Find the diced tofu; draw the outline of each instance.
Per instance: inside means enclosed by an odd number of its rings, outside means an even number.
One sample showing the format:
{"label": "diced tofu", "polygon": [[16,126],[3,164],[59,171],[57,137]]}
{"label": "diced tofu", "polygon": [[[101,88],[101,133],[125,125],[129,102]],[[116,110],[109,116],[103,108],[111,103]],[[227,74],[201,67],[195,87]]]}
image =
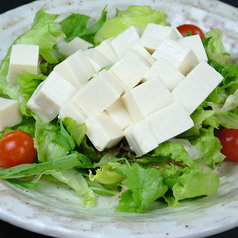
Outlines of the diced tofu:
{"label": "diced tofu", "polygon": [[90,78],[92,78],[95,73],[95,71],[92,65],[81,49],[70,56],[66,59],[70,65],[71,68],[74,74],[77,77],[78,81],[82,87]]}
{"label": "diced tofu", "polygon": [[135,124],[133,124],[126,128],[124,132],[126,138],[131,148],[138,156],[141,155],[145,154],[149,152],[158,146],[156,139],[149,122],[147,119],[145,119]]}
{"label": "diced tofu", "polygon": [[37,45],[33,45],[17,44],[12,46],[11,54],[10,56],[9,71],[7,77],[7,83],[17,84],[18,74],[23,70],[33,74],[38,74],[39,70],[39,46]]}
{"label": "diced tofu", "polygon": [[22,121],[22,117],[19,110],[19,102],[15,100],[3,98],[0,97],[0,131],[3,131],[5,127],[10,127],[14,126],[18,124]]}
{"label": "diced tofu", "polygon": [[88,117],[85,122],[87,127],[87,135],[90,140],[93,144],[97,150],[101,151],[105,149],[106,148],[110,148],[115,145],[119,143],[119,142],[123,137],[124,136],[123,132],[119,126],[117,124],[106,112],[102,112]]}
{"label": "diced tofu", "polygon": [[113,48],[111,42],[114,38],[111,38],[104,40],[105,41],[101,42],[102,43],[94,48],[107,58],[113,63],[116,63],[119,59],[119,58]]}
{"label": "diced tofu", "polygon": [[156,138],[157,143],[159,144],[184,132],[194,126],[193,120],[190,117],[184,106],[180,101],[177,101],[161,109],[147,117],[148,120],[150,124]]}
{"label": "diced tofu", "polygon": [[81,108],[77,105],[73,99],[71,99],[60,109],[59,118],[59,119],[64,120],[65,117],[69,117],[73,119],[77,122],[78,125],[81,125],[87,118],[86,114],[83,112]]}
{"label": "diced tofu", "polygon": [[155,50],[156,50],[163,39],[167,37],[173,40],[175,40],[179,39],[179,36],[177,32],[173,27],[165,26],[153,23],[148,23],[146,28],[145,28],[144,32],[141,37],[141,44],[152,54],[153,54]]}
{"label": "diced tofu", "polygon": [[137,42],[132,48],[133,51],[138,55],[145,60],[149,67],[150,67],[155,63],[155,59],[152,56],[141,44],[142,43]]}
{"label": "diced tofu", "polygon": [[79,37],[75,37],[74,39],[69,42],[68,42],[59,49],[59,53],[63,55],[65,57],[67,57],[71,55],[79,50],[84,50],[88,49],[88,48],[93,46],[92,44],[86,41]]}
{"label": "diced tofu", "polygon": [[121,98],[120,98],[116,101],[106,109],[106,111],[119,126],[121,129],[125,129],[127,127],[132,124],[132,120]]}
{"label": "diced tofu", "polygon": [[114,38],[111,42],[112,45],[115,51],[119,58],[121,58],[125,55],[128,50],[132,48],[132,47],[136,42],[140,41],[140,32],[138,28],[134,26],[131,26],[123,32]]}
{"label": "diced tofu", "polygon": [[163,58],[167,59],[170,62],[175,65],[175,66],[180,72],[186,76],[191,70],[193,68],[198,64],[198,60],[195,55],[193,51],[189,48],[175,41],[168,38],[165,38],[160,44],[153,54],[152,56],[156,59]]}
{"label": "diced tofu", "polygon": [[137,86],[129,91],[124,95],[122,97],[123,102],[125,105],[133,121],[136,122],[143,120],[145,117],[170,104],[174,101],[169,91],[166,87],[162,81],[157,78],[157,79],[150,80],[143,83]]}
{"label": "diced tofu", "polygon": [[124,56],[124,57],[111,67],[110,71],[112,71],[115,75],[125,86],[128,90],[132,89],[135,86],[141,81],[144,75],[147,71],[149,68],[143,61],[140,57],[131,50],[129,50]]}
{"label": "diced tofu", "polygon": [[66,60],[63,61],[54,67],[54,72],[55,72],[64,78],[76,88],[78,88],[77,89],[81,87],[81,85],[73,71],[72,71],[70,63]]}
{"label": "diced tofu", "polygon": [[159,58],[146,73],[143,78],[143,81],[146,81],[155,79],[159,77],[163,82],[170,92],[172,92],[177,85],[182,82],[182,81],[185,77],[174,65],[167,60],[163,58]]}
{"label": "diced tofu", "polygon": [[111,61],[102,54],[97,50],[94,48],[90,48],[92,49],[85,50],[84,53],[93,67],[96,73],[97,72],[98,72],[104,68],[113,64],[113,62]]}
{"label": "diced tofu", "polygon": [[87,116],[89,116],[93,114],[100,113],[110,106],[112,104],[120,97],[123,90],[122,89],[112,76],[105,70],[103,70],[103,71],[98,74],[97,74],[81,89],[76,93],[73,99],[79,106]]}
{"label": "diced tofu", "polygon": [[191,49],[192,49],[196,56],[199,62],[202,61],[206,61],[207,63],[208,59],[201,39],[199,35],[191,35],[193,36],[189,36],[178,39],[177,42],[184,45],[185,46]]}
{"label": "diced tofu", "polygon": [[190,115],[204,100],[205,100],[208,95],[202,88],[197,85],[195,81],[193,81],[192,77],[185,77],[185,79],[173,90],[171,94],[174,99],[174,100],[179,101],[181,100]]}
{"label": "diced tofu", "polygon": [[48,122],[54,119],[58,115],[60,110],[73,96],[76,93],[77,89],[64,78],[54,71],[52,71],[48,77],[40,84],[31,97],[26,105],[41,118],[44,122]]}
{"label": "diced tofu", "polygon": [[207,93],[207,96],[214,90],[223,79],[223,76],[214,69],[214,68],[204,61],[202,61],[186,76],[187,78],[187,80],[192,80]]}

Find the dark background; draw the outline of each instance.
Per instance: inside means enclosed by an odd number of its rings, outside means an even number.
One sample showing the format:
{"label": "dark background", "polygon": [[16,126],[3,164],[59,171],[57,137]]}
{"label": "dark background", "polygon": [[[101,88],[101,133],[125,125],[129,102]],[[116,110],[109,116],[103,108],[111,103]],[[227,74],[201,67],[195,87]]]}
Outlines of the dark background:
{"label": "dark background", "polygon": [[[50,237],[38,234],[28,231],[22,229],[14,226],[5,222],[0,220],[0,238],[48,238]],[[17,7],[24,4],[32,2],[31,0],[0,0],[0,13],[2,13],[6,11]],[[211,238],[238,238],[238,227],[228,231],[212,236],[209,237]],[[238,0],[224,0],[222,2],[238,7]]]}

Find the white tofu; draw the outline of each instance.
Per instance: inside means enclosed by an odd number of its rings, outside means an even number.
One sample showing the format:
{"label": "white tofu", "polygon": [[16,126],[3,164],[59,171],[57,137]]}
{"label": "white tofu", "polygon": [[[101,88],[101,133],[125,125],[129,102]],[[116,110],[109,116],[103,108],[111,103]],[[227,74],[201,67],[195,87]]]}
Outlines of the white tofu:
{"label": "white tofu", "polygon": [[59,118],[59,119],[64,120],[65,117],[69,117],[73,119],[77,122],[78,125],[81,125],[87,118],[86,114],[83,112],[81,108],[77,105],[73,99],[71,99],[60,109]]}
{"label": "white tofu", "polygon": [[115,74],[111,68],[108,70],[107,71],[118,83],[123,90],[123,94],[127,92],[128,92],[128,90],[124,84],[122,82]]}
{"label": "white tofu", "polygon": [[174,101],[169,91],[161,80],[157,78],[157,79],[150,80],[139,85],[132,89],[124,95],[122,97],[123,102],[125,105],[133,121],[136,122],[143,120],[145,117],[170,104]]}
{"label": "white tofu", "polygon": [[84,53],[96,72],[98,72],[104,68],[113,64],[113,62],[111,61],[102,54],[97,50],[94,48],[90,48],[92,49],[85,50]]}
{"label": "white tofu", "polygon": [[159,144],[182,133],[191,128],[194,124],[183,104],[179,101],[177,101],[173,103],[154,113],[147,117],[148,120],[150,124],[156,138],[157,143]]}
{"label": "white tofu", "polygon": [[113,65],[110,69],[121,82],[125,85],[126,89],[130,90],[131,89],[135,86],[142,80],[143,76],[147,71],[149,68],[143,61],[140,57],[131,50],[129,50],[124,56],[124,57],[120,59],[117,63]]}
{"label": "white tofu", "polygon": [[131,49],[138,55],[145,60],[146,64],[148,64],[149,68],[150,67],[155,63],[155,60],[149,52],[143,47],[141,43],[137,42]]}
{"label": "white tofu", "polygon": [[29,100],[27,104],[28,107],[45,122],[48,122],[54,119],[58,115],[60,110],[73,96],[76,93],[77,89],[64,78],[54,71],[52,71],[49,75],[38,87],[33,94]]}
{"label": "white tofu", "polygon": [[223,79],[223,76],[219,73],[211,66],[206,62],[205,61],[201,61],[190,73],[186,76],[187,80],[192,80],[207,93],[207,96],[214,90]]}
{"label": "white tofu", "polygon": [[179,39],[179,34],[175,30],[173,27],[165,26],[153,23],[148,23],[146,28],[145,28],[144,32],[141,37],[141,44],[152,54],[153,54],[155,50],[156,50],[163,39],[167,37],[173,40],[175,40]]}
{"label": "white tofu", "polygon": [[175,65],[175,66],[180,72],[186,76],[191,70],[193,68],[198,64],[198,60],[195,55],[193,51],[189,48],[181,44],[174,40],[168,39],[170,38],[165,38],[160,44],[153,54],[152,56],[156,59],[163,58],[167,59],[170,62]]}
{"label": "white tofu", "polygon": [[177,42],[184,45],[185,46],[191,49],[192,49],[196,56],[199,62],[202,61],[208,61],[207,55],[204,48],[202,41],[199,35],[191,35],[193,36],[189,36],[181,38],[178,39]]}
{"label": "white tofu", "polygon": [[10,56],[9,69],[7,77],[7,82],[12,84],[16,84],[17,83],[18,75],[23,70],[32,74],[38,74],[39,72],[39,46],[37,45],[36,45],[17,44],[12,46],[11,54]]}
{"label": "white tofu", "polygon": [[78,89],[82,86],[81,85],[73,71],[72,71],[70,63],[66,60],[62,61],[62,62],[55,66],[53,71],[60,75],[61,76],[74,86],[74,87]]}
{"label": "white tofu", "polygon": [[95,73],[95,71],[92,65],[81,49],[70,56],[66,59],[69,64],[71,69],[76,77],[80,85],[82,86],[91,78],[92,78]]}
{"label": "white tofu", "polygon": [[182,82],[182,81],[185,77],[174,65],[167,60],[163,58],[159,58],[146,73],[143,78],[143,81],[146,81],[156,79],[159,77],[163,82],[169,91],[172,92],[177,85]]}
{"label": "white tofu", "polygon": [[131,26],[123,32],[114,38],[111,42],[112,45],[115,51],[119,58],[121,58],[125,55],[128,50],[132,48],[132,47],[136,42],[140,41],[140,32],[139,28],[135,27],[136,26]]}
{"label": "white tofu", "polygon": [[201,87],[199,87],[196,83],[192,78],[193,77],[186,77],[172,92],[171,94],[174,99],[174,100],[179,101],[181,100],[190,115],[204,100],[205,100],[208,95],[208,93],[204,91]]}
{"label": "white tofu", "polygon": [[59,53],[63,55],[65,57],[67,57],[71,55],[79,50],[84,50],[88,49],[88,48],[93,46],[92,44],[86,41],[79,37],[75,37],[74,39],[69,42],[66,43],[66,44],[59,48]]}
{"label": "white tofu", "polygon": [[108,39],[107,39],[101,42],[102,43],[94,48],[98,51],[113,63],[116,63],[119,59],[119,58],[113,48],[111,42],[114,38],[113,37]]}
{"label": "white tofu", "polygon": [[106,111],[119,126],[122,129],[124,129],[133,123],[131,118],[123,102],[122,101],[121,96],[120,98],[107,108]]}
{"label": "white tofu", "polygon": [[119,142],[123,137],[124,135],[122,130],[117,124],[106,112],[102,112],[88,117],[85,122],[87,127],[87,132],[86,134],[97,150],[100,151],[104,150],[106,148],[110,148],[114,146],[119,143]]}
{"label": "white tofu", "polygon": [[22,119],[22,117],[19,110],[19,102],[15,100],[3,98],[0,97],[0,131],[2,131],[7,127],[11,127],[21,123]]}
{"label": "white tofu", "polygon": [[51,106],[46,100],[41,100],[37,101],[37,96],[38,92],[40,92],[44,84],[44,82],[42,82],[37,88],[34,92],[31,97],[27,103],[27,106],[39,117],[40,117],[43,122],[47,123],[54,119],[58,114],[58,110],[52,107]]}
{"label": "white tofu", "polygon": [[110,74],[105,70],[102,71],[102,72],[96,75],[81,89],[76,93],[73,99],[79,106],[87,116],[89,116],[93,114],[100,113],[110,106],[112,104],[120,97],[123,90]]}
{"label": "white tofu", "polygon": [[149,122],[147,119],[145,119],[135,124],[130,125],[130,126],[125,129],[124,133],[129,145],[134,152],[139,156],[145,154],[149,152],[158,146],[156,139]]}

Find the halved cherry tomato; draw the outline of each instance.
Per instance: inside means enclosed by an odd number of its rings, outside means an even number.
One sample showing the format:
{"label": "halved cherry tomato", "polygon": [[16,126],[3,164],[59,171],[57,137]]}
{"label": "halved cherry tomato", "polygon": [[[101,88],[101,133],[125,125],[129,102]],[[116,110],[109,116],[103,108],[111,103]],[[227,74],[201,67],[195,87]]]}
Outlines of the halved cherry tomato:
{"label": "halved cherry tomato", "polygon": [[221,131],[218,135],[219,140],[220,140],[223,147],[221,150],[221,153],[225,155],[227,160],[234,161],[238,162],[238,129],[229,129],[225,128],[221,130]]}
{"label": "halved cherry tomato", "polygon": [[5,134],[0,140],[0,163],[3,168],[9,168],[17,165],[29,163],[33,163],[36,156],[36,150],[34,147],[34,143],[33,139],[31,135],[23,131],[19,130],[15,130]]}
{"label": "halved cherry tomato", "polygon": [[184,24],[177,27],[177,28],[180,33],[184,36],[188,36],[188,32],[190,32],[192,36],[193,35],[199,34],[201,39],[203,39],[201,40],[205,39],[205,36],[203,32],[200,28],[195,25],[191,24]]}

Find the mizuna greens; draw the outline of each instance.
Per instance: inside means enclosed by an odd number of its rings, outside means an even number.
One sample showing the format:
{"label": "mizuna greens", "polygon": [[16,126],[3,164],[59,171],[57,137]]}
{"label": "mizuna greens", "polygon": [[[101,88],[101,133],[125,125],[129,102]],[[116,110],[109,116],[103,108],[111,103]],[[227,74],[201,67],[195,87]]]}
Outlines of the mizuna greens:
{"label": "mizuna greens", "polygon": [[145,29],[147,22],[168,25],[165,12],[154,10],[147,6],[131,6],[123,12],[117,9],[115,18],[107,20],[107,12],[105,7],[102,11],[101,16],[92,28],[87,28],[87,23],[90,17],[85,15],[73,13],[58,24],[55,20],[59,15],[45,13],[44,8],[37,12],[31,29],[16,39],[13,44],[36,44],[40,46],[41,68],[41,75],[33,75],[26,72],[20,72],[18,79],[18,85],[11,85],[7,83],[6,78],[8,71],[11,47],[0,66],[0,95],[18,100],[20,104],[20,110],[24,120],[18,125],[0,132],[0,137],[9,131],[18,129],[30,133],[34,138],[37,155],[37,162],[33,164],[26,164],[13,167],[9,169],[0,169],[0,179],[5,179],[15,185],[29,188],[43,185],[37,182],[43,175],[50,175],[73,188],[82,197],[82,201],[85,206],[94,206],[96,200],[95,193],[102,195],[120,197],[116,212],[144,212],[153,202],[163,202],[172,207],[180,206],[183,199],[194,198],[216,193],[219,185],[218,169],[225,157],[220,151],[222,147],[216,135],[222,127],[231,128],[238,128],[238,65],[232,64],[225,50],[221,40],[222,34],[221,30],[215,29],[207,33],[207,38],[203,41],[209,60],[209,64],[222,74],[224,79],[220,84],[196,110],[191,116],[194,122],[194,127],[179,136],[161,144],[151,152],[142,156],[135,156],[124,140],[118,146],[102,152],[96,151],[86,137],[87,127],[83,124],[78,126],[72,118],[67,118],[63,121],[56,119],[49,123],[43,123],[26,105],[29,98],[41,81],[45,79],[55,65],[63,60],[57,53],[57,39],[64,38],[69,41],[78,36],[96,45],[104,39],[117,35],[131,25],[135,25]]}

